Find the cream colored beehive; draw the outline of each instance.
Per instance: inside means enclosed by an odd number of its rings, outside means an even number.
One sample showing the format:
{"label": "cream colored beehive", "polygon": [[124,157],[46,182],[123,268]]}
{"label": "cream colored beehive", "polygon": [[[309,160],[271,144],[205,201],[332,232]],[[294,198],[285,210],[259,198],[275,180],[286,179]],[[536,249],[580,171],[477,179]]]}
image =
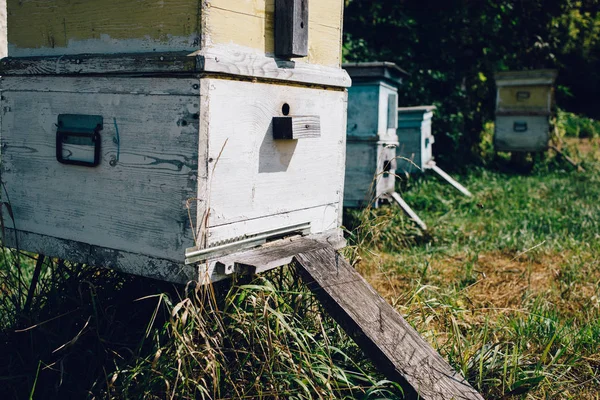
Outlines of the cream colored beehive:
{"label": "cream colored beehive", "polygon": [[396,149],[399,141],[396,132],[398,124],[398,87],[407,73],[391,62],[366,62],[343,65],[353,80],[352,86],[349,90],[348,101],[347,148],[344,207],[358,207],[373,203],[376,207],[382,197],[395,191]]}
{"label": "cream colored beehive", "polygon": [[[8,0],[8,56],[2,63],[2,178],[15,220],[6,234],[8,244],[22,249],[81,262],[111,267],[140,275],[181,282],[198,278],[198,267],[184,264],[186,251],[196,260],[209,259],[262,241],[293,234],[327,237],[332,243],[343,244],[340,228],[345,158],[346,88],[351,80],[340,67],[343,0],[288,0],[284,1],[196,0],[135,1],[101,0],[73,1]],[[214,281],[223,271],[209,270]]]}
{"label": "cream colored beehive", "polygon": [[497,88],[494,144],[496,149],[502,151],[528,151],[532,152],[546,150],[550,136],[549,118],[553,111],[554,97],[553,85],[558,73],[554,70],[530,70],[528,71],[509,71],[496,73],[495,78]]}

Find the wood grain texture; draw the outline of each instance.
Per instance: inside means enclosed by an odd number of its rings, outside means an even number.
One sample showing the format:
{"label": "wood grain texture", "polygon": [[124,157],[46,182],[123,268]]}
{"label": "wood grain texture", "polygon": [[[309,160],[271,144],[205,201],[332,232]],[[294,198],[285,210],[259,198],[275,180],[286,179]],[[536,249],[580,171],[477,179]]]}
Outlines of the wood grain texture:
{"label": "wood grain texture", "polygon": [[351,80],[345,71],[336,66],[327,66],[308,63],[306,59],[290,61],[286,60],[278,60],[260,53],[250,52],[236,45],[229,44],[206,48],[196,53],[202,60],[202,70],[207,72],[220,73],[235,76],[241,76],[262,78],[274,80],[345,88],[351,86]]}
{"label": "wood grain texture", "polygon": [[[516,115],[502,116],[497,115],[495,121],[494,147],[498,151],[523,151],[528,152],[543,151],[547,149],[550,136],[550,129],[548,116],[532,116],[528,115],[520,116]],[[515,129],[515,124],[521,127],[525,127],[526,130]]]}
{"label": "wood grain texture", "polygon": [[293,140],[313,138],[317,138],[321,136],[320,123],[320,116],[286,116],[282,117],[273,117],[273,138],[276,140]]}
{"label": "wood grain texture", "polygon": [[[346,96],[344,92],[247,82],[212,79],[207,79],[202,82],[208,86],[208,113],[205,117],[210,123],[208,127],[208,158],[210,172],[208,186],[211,207],[210,222],[211,227],[251,220],[261,217],[278,215],[298,210],[306,210],[322,206],[334,211],[326,215],[327,219],[319,222],[312,219],[297,222],[313,222],[318,226],[338,227],[337,214],[341,212],[340,195],[343,190]],[[282,116],[282,105],[289,103],[291,114],[319,116],[321,123],[321,137],[294,141],[274,141],[272,130],[272,117]]]}
{"label": "wood grain texture", "polygon": [[321,85],[333,88],[349,87],[352,82],[345,71],[334,67],[328,67],[302,62],[276,60],[260,54],[244,52],[238,46],[220,46],[219,48],[191,53],[185,52],[122,54],[92,54],[68,56],[26,57],[9,57],[0,61],[0,75],[52,76],[57,75],[125,75],[139,77],[168,73],[176,74],[205,73],[230,76],[301,83],[312,85]]}
{"label": "wood grain texture", "polygon": [[245,274],[253,274],[262,273],[281,266],[289,264],[293,261],[293,257],[301,253],[312,250],[327,247],[331,247],[335,249],[343,248],[346,244],[341,229],[334,229],[325,232],[304,237],[300,236],[295,236],[273,241],[256,248],[239,252],[210,260],[209,264],[214,267],[213,273],[222,274],[219,269],[225,267],[229,267],[230,273]]}
{"label": "wood grain texture", "polygon": [[121,54],[117,55],[90,54],[70,56],[24,57],[12,57],[0,61],[0,74],[5,75],[77,75],[100,74],[133,74],[137,75],[163,73],[188,73],[201,72],[197,65],[198,61],[195,56],[189,56],[189,52],[172,52],[166,53]]}
{"label": "wood grain texture", "polygon": [[344,207],[364,207],[371,204],[377,208],[379,199],[385,194],[393,192],[395,185],[396,153],[397,141],[382,141],[378,142],[368,141],[356,141],[351,137],[346,143],[346,162],[344,196]]}
{"label": "wood grain texture", "polygon": [[68,0],[47,1],[43,0],[8,0],[9,55],[14,57],[52,55],[96,53],[107,53],[197,50],[199,46],[200,26],[200,9],[198,0],[165,0],[160,2],[152,0],[127,1],[115,0],[91,0],[75,2]]}
{"label": "wood grain texture", "polygon": [[380,369],[392,380],[402,383],[409,398],[420,398],[428,400],[471,399],[483,399],[460,374],[455,371],[402,317],[399,313],[384,300],[344,259],[331,248],[322,248],[299,254],[294,258],[308,286],[322,303],[328,312],[359,345]]}
{"label": "wood grain texture", "polygon": [[[249,49],[271,56],[275,54],[274,32],[275,28],[274,20],[275,0],[240,1],[236,0],[212,0],[203,11],[204,49],[234,44],[246,48],[245,52]],[[341,62],[342,28],[343,0],[323,0],[315,1],[311,0],[308,17],[309,30],[308,55],[301,59],[309,63],[340,68]]]}
{"label": "wood grain texture", "polygon": [[[95,245],[101,247],[177,261],[183,259],[185,248],[193,244],[186,204],[187,199],[196,197],[197,181],[206,178],[198,175],[199,96],[150,94],[181,90],[199,84],[197,79],[115,79],[108,81],[89,78],[61,78],[52,84],[51,79],[4,78],[2,108],[2,174],[19,230]],[[105,128],[100,132],[102,153],[100,165],[94,168],[59,164],[56,159],[55,148],[56,126],[58,114],[103,115]],[[119,147],[115,142],[117,128],[120,136]]]}
{"label": "wood grain texture", "polygon": [[283,58],[304,57],[308,55],[308,31],[309,27],[308,12],[308,0],[275,0],[275,29],[274,33],[275,37],[275,55]]}
{"label": "wood grain texture", "polygon": [[100,247],[81,242],[57,238],[30,232],[16,231],[9,227],[6,231],[4,245],[11,248],[26,249],[31,252],[44,254],[50,257],[55,257],[85,264],[109,268],[136,275],[182,284],[197,280],[199,276],[197,266],[187,266],[180,262],[158,257],[152,257],[135,253]]}
{"label": "wood grain texture", "polygon": [[500,113],[523,113],[544,115],[551,114],[554,96],[552,87],[546,85],[526,86],[522,85],[520,86],[513,86],[499,87],[497,93],[496,111]]}

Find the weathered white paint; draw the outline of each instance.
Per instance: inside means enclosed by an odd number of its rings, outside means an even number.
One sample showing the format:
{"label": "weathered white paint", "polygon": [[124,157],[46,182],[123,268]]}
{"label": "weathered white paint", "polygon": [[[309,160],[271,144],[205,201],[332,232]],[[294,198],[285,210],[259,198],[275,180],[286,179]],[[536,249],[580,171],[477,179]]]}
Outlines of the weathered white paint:
{"label": "weathered white paint", "polygon": [[222,45],[204,48],[192,54],[202,58],[202,70],[206,72],[228,74],[226,75],[253,77],[294,82],[337,87],[350,87],[351,79],[345,71],[336,66],[331,66],[309,63],[304,60],[279,60],[253,49],[249,49],[236,44],[225,44]]}
{"label": "weathered white paint", "polygon": [[[50,254],[71,254],[84,245],[95,251],[93,258],[85,250],[86,260],[139,274],[139,267],[134,268],[136,254],[140,254],[139,262],[156,259],[157,266],[183,262],[185,249],[200,243],[211,245],[291,224],[309,222],[311,234],[340,230],[344,167],[346,91],[209,78],[34,77],[4,77],[2,95],[2,174],[15,217],[15,227],[25,235],[48,238],[29,248],[21,244],[23,249]],[[56,160],[56,125],[59,114],[99,115],[103,117],[101,164],[96,167],[65,165]],[[291,140],[273,140],[272,117],[282,116],[283,103],[290,105],[290,114],[313,115],[320,120],[321,136]],[[78,149],[80,158],[91,157],[92,148],[63,144],[64,151]],[[191,224],[197,231],[206,241],[195,242]],[[55,244],[61,242],[61,250],[43,246]],[[208,206],[210,210],[207,226],[203,226]],[[191,222],[186,204],[191,204]]]}
{"label": "weathered white paint", "polygon": [[[209,181],[207,191],[210,195],[211,212],[209,221],[212,228],[228,224],[233,237],[237,236],[235,223],[245,224],[249,221],[267,216],[282,215],[297,210],[306,210],[306,222],[311,222],[317,231],[337,226],[340,209],[339,199],[343,189],[344,155],[345,138],[344,134],[346,98],[346,92],[214,79],[206,79],[201,82],[208,92],[207,113],[202,115],[208,123],[207,132],[208,139]],[[314,115],[321,118],[321,136],[317,138],[275,141],[272,132],[272,117],[282,116],[282,106],[289,103],[290,115]],[[289,223],[283,216],[282,222],[276,219],[271,223],[263,222],[263,229],[271,229]],[[325,207],[326,212],[311,214],[314,207]],[[225,239],[227,234],[222,232],[217,240]]]}
{"label": "weathered white paint", "polygon": [[[372,202],[381,198],[385,194],[389,194],[395,190],[396,157],[396,148],[398,144],[396,141],[380,141],[354,140],[349,137],[346,147],[347,158],[345,176],[344,207],[362,207],[372,203],[377,207],[378,201]],[[384,169],[388,162],[390,164],[386,173]]]}
{"label": "weathered white paint", "polygon": [[[172,260],[180,260],[185,248],[193,244],[189,220],[185,206],[187,199],[196,196],[197,180],[206,175],[198,170],[206,161],[198,156],[198,119],[193,118],[199,111],[199,97],[192,94],[198,79],[123,79],[63,78],[29,79],[4,77],[2,108],[2,175],[14,213],[17,228],[24,231]],[[59,164],[56,159],[56,123],[59,114],[86,114],[103,116],[104,127],[101,132],[102,160],[97,168]],[[117,127],[121,144],[114,143]],[[120,159],[112,166],[117,155]]]}
{"label": "weathered white paint", "polygon": [[516,115],[502,116],[497,115],[495,121],[495,126],[494,145],[496,150],[501,151],[528,151],[532,152],[539,151],[543,151],[547,149],[550,136],[549,116],[532,116],[528,115],[520,116]]}
{"label": "weathered white paint", "polygon": [[7,13],[6,0],[0,0],[0,58],[7,57]]}
{"label": "weathered white paint", "polygon": [[426,168],[428,163],[433,160],[432,147],[434,140],[431,127],[433,112],[436,106],[418,106],[414,107],[404,107],[398,108],[398,127],[397,131],[398,137],[398,171],[406,173],[412,173],[421,172]]}

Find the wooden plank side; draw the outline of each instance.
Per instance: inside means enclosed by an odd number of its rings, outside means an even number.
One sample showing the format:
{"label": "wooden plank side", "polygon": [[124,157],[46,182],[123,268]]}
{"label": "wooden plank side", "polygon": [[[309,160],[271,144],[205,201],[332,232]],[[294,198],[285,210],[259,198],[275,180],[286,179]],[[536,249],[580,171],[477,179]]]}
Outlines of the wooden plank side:
{"label": "wooden plank side", "polygon": [[298,61],[277,60],[271,57],[248,51],[235,45],[221,45],[211,48],[206,48],[196,53],[202,58],[202,71],[231,75],[261,78],[335,87],[347,87],[351,86],[351,80],[345,71],[335,66],[326,66],[307,63],[305,59]]}
{"label": "wooden plank side", "polygon": [[8,0],[9,55],[15,57],[71,54],[137,52],[197,50],[199,46],[200,24],[199,5],[198,0],[166,0],[158,2],[153,0],[126,1],[118,0],[90,0],[73,2],[69,0]]}
{"label": "wooden plank side", "polygon": [[[205,47],[211,47],[232,44],[273,56],[275,52],[274,31],[274,0],[241,1],[237,0],[212,0],[204,10],[203,20],[204,24],[203,29],[205,36]],[[310,2],[309,11],[308,56],[300,59],[311,63],[337,67],[341,66],[342,16],[343,3],[339,0],[321,0]]]}
{"label": "wooden plank side", "polygon": [[298,254],[295,258],[300,271],[308,285],[330,314],[363,349],[390,379],[404,383],[409,398],[420,398],[428,400],[471,399],[483,399],[460,374],[455,371],[402,317],[395,309],[391,306],[338,254],[332,248],[322,248]]}
{"label": "wooden plank side", "polygon": [[315,234],[332,230],[340,226],[338,217],[342,212],[340,204],[327,204],[304,209],[295,210],[287,212],[234,222],[234,223],[215,226],[210,226],[208,232],[208,242],[209,246],[228,241],[248,235],[258,234],[266,230],[310,222],[311,233]]}
{"label": "wooden plank side", "polygon": [[550,135],[550,130],[548,116],[531,116],[527,115],[519,116],[516,115],[512,116],[496,116],[495,123],[494,145],[496,150],[501,151],[542,151],[547,148]]}
{"label": "wooden plank side", "polygon": [[153,257],[135,253],[93,246],[86,243],[56,238],[29,232],[18,231],[8,228],[6,232],[4,245],[11,248],[27,249],[29,251],[74,262],[109,268],[131,274],[182,284],[198,279],[198,266],[187,266],[180,262],[160,257]]}
{"label": "wooden plank side", "polygon": [[498,112],[516,112],[549,114],[552,110],[553,94],[552,86],[536,85],[538,86],[507,86],[498,88],[496,108]]}
{"label": "wooden plank side", "polygon": [[275,0],[275,28],[274,32],[275,40],[275,55],[282,57],[304,57],[308,55],[308,2],[305,0]]}
{"label": "wooden plank side", "polygon": [[[346,97],[344,92],[248,82],[208,79],[205,84],[209,86],[208,122],[209,153],[208,157],[210,174],[209,188],[211,208],[210,225],[215,226],[321,206],[338,204],[343,189]],[[283,115],[282,108],[285,103],[289,104],[291,114],[320,116],[321,136],[294,141],[273,141],[272,118]]]}
{"label": "wooden plank side", "polygon": [[[97,81],[91,78],[62,78],[75,92],[32,91],[24,80],[22,90],[13,81],[9,91],[3,91],[2,112],[2,173],[16,219],[18,229],[118,250],[183,261],[185,248],[193,244],[186,204],[187,199],[196,197],[198,181],[207,178],[198,174],[199,97],[192,96],[85,93]],[[56,124],[58,114],[83,114],[104,116],[104,129],[100,132],[102,153],[100,165],[94,168],[61,164],[57,162],[55,151]],[[144,93],[146,86],[162,92],[177,83],[178,79],[143,79],[126,84]],[[186,85],[197,84],[198,80],[186,79]],[[112,84],[117,88],[120,81],[115,79]],[[76,93],[79,86],[83,93]]]}
{"label": "wooden plank side", "polygon": [[99,74],[130,74],[134,75],[165,73],[191,73],[200,72],[197,65],[197,57],[189,56],[189,52],[171,52],[166,53],[121,54],[117,55],[85,55],[36,57],[6,58],[0,62],[0,72],[4,75],[76,75]]}
{"label": "wooden plank side", "polygon": [[317,138],[321,136],[320,125],[320,116],[286,116],[282,117],[273,117],[273,136],[275,140],[294,140],[310,138]]}

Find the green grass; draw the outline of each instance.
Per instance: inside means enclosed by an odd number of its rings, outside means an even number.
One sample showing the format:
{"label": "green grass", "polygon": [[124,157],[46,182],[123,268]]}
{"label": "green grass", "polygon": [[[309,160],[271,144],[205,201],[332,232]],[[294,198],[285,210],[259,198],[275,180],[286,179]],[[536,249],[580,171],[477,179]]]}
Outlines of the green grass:
{"label": "green grass", "polygon": [[354,232],[354,242],[362,244],[352,254],[357,266],[377,289],[406,316],[411,323],[487,398],[578,399],[597,399],[600,392],[600,204],[600,183],[598,154],[590,153],[584,161],[587,172],[579,173],[553,159],[539,161],[528,174],[508,172],[509,168],[502,158],[488,169],[476,168],[458,179],[476,195],[472,198],[464,197],[449,185],[430,174],[403,182],[400,188],[405,199],[431,228],[429,233],[416,235],[399,211],[392,208],[350,213],[347,220],[363,228]]}
{"label": "green grass", "polygon": [[[581,173],[553,158],[538,159],[530,172],[513,173],[505,158],[489,159],[486,168],[474,168],[458,179],[476,195],[468,199],[432,174],[403,181],[398,189],[431,228],[422,233],[393,206],[346,213],[347,226],[354,226],[345,254],[390,303],[488,399],[598,399],[600,387],[600,173],[597,153],[578,153],[587,172]],[[0,381],[4,398],[191,398],[221,399],[244,398],[401,398],[400,389],[379,375],[362,352],[323,310],[291,267],[259,277],[207,287],[180,287],[92,267],[51,260],[45,262],[31,307],[24,310],[34,264],[30,255],[4,250],[0,263],[1,285],[0,310]]]}

